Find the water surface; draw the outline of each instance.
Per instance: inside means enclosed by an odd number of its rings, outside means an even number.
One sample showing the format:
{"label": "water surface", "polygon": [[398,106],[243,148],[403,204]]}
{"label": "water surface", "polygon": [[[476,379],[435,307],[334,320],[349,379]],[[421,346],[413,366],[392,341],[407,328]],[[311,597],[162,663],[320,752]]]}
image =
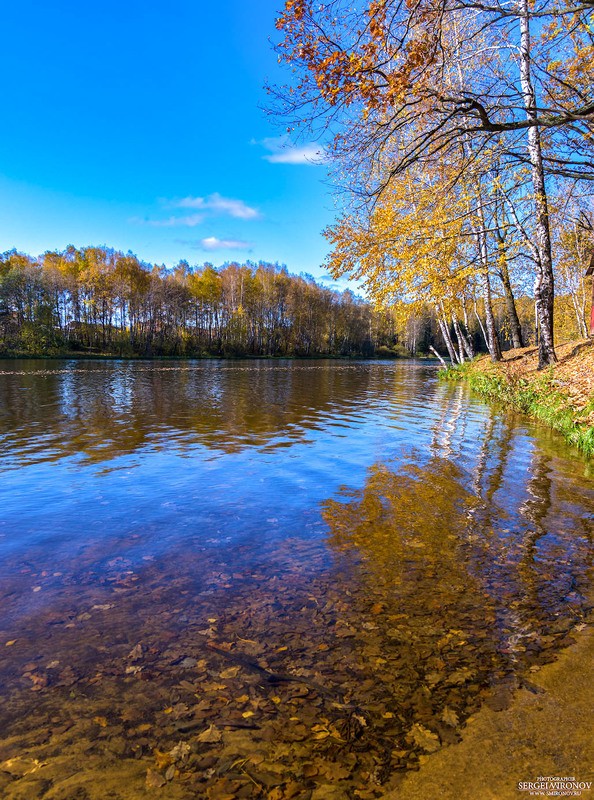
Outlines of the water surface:
{"label": "water surface", "polygon": [[434,366],[418,362],[277,361],[248,362],[0,361],[0,660],[1,698],[0,787],[6,797],[78,798],[199,797],[331,798],[339,789],[345,798],[375,798],[424,755],[458,740],[466,718],[484,704],[503,709],[519,684],[534,689],[540,664],[552,659],[586,615],[594,507],[594,487],[588,464],[552,433],[469,395],[464,386],[439,384]]}

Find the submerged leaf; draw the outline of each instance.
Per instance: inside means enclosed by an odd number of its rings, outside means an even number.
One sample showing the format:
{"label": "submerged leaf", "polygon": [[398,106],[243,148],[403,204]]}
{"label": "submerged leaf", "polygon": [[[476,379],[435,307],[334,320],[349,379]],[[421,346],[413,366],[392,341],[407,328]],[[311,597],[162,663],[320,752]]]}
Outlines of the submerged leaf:
{"label": "submerged leaf", "polygon": [[441,745],[438,735],[421,725],[417,723],[412,728],[407,737],[410,740],[427,752],[434,752],[440,749]]}
{"label": "submerged leaf", "polygon": [[205,743],[216,743],[222,740],[222,736],[221,731],[213,725],[210,725],[208,728],[199,735],[198,734],[197,741]]}
{"label": "submerged leaf", "polygon": [[152,769],[148,769],[146,776],[146,781],[145,781],[147,788],[159,788],[163,787],[167,783],[164,777]]}
{"label": "submerged leaf", "polygon": [[450,708],[446,706],[443,711],[441,715],[442,721],[449,725],[453,727],[457,726],[459,723],[459,719],[457,713]]}
{"label": "submerged leaf", "polygon": [[220,676],[223,679],[235,678],[240,671],[240,666],[234,666],[228,668],[221,671]]}

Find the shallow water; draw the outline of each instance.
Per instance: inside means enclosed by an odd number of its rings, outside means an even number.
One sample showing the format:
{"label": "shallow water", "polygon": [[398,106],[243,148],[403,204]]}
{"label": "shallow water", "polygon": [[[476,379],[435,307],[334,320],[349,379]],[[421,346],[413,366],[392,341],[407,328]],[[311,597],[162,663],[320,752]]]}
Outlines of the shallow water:
{"label": "shallow water", "polygon": [[375,798],[427,754],[458,740],[466,718],[484,704],[504,709],[517,685],[533,686],[533,674],[565,644],[586,614],[594,512],[594,484],[588,464],[552,433],[469,395],[464,386],[439,384],[434,366],[418,362],[262,361],[248,362],[0,361],[0,731],[0,791],[8,798],[114,798],[252,798]]}

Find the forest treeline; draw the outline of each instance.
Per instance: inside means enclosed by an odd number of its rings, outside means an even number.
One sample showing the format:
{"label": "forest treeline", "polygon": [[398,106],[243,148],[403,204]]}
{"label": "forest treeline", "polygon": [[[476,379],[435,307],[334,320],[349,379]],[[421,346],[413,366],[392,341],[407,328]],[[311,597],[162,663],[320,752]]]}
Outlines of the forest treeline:
{"label": "forest treeline", "polygon": [[287,84],[270,87],[269,111],[284,126],[324,146],[326,163],[336,185],[340,216],[325,232],[332,249],[327,264],[332,275],[360,278],[370,299],[397,307],[411,322],[429,311],[437,320],[451,361],[464,361],[474,356],[473,328],[479,326],[481,339],[494,361],[501,359],[502,338],[509,336],[514,346],[538,343],[540,368],[556,362],[555,338],[587,335],[584,274],[594,248],[594,213],[592,205],[594,178],[594,5],[591,0],[512,0],[417,0],[403,3],[399,0],[288,0],[276,23],[281,36],[276,44],[279,61],[287,65]]}
{"label": "forest treeline", "polygon": [[69,352],[149,356],[313,356],[317,355],[372,356],[381,348],[387,352],[397,341],[394,316],[389,312],[376,310],[349,291],[339,292],[323,287],[308,276],[291,276],[284,267],[267,263],[229,264],[217,269],[209,264],[191,268],[184,260],[172,269],[142,262],[134,255],[103,247],[68,248],[61,252],[45,252],[39,259],[13,250],[0,255],[0,354],[57,354]]}
{"label": "forest treeline", "polygon": [[[339,292],[320,285],[311,276],[295,276],[276,264],[258,263],[191,266],[183,260],[173,268],[145,263],[132,254],[103,247],[68,247],[63,252],[49,251],[37,258],[13,250],[0,254],[0,355],[104,354],[122,356],[342,356],[378,357],[421,356],[437,352],[445,355],[461,328],[454,316],[446,327],[434,303],[413,304],[398,300],[383,310],[348,291]],[[581,274],[555,298],[555,320],[558,337],[569,340],[585,335],[586,288]],[[485,305],[478,296],[464,322],[468,345],[475,354],[487,351],[484,334]],[[514,347],[514,332],[509,323],[509,300],[503,291],[494,291],[491,306],[501,348]],[[534,300],[525,293],[512,299],[521,342],[535,341]]]}

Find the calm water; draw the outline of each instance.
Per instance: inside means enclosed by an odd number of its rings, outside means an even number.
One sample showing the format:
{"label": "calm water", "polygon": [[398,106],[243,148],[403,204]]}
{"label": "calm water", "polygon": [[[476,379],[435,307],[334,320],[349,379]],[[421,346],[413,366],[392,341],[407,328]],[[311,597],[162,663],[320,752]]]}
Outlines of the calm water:
{"label": "calm water", "polygon": [[594,483],[587,463],[550,432],[470,396],[463,386],[442,385],[433,366],[414,362],[0,362],[0,731],[0,793],[8,798],[138,798],[157,790],[166,798],[331,798],[329,786],[346,798],[376,798],[422,756],[458,740],[466,718],[484,704],[503,709],[517,685],[533,687],[539,667],[567,644],[586,613],[594,512]]}

